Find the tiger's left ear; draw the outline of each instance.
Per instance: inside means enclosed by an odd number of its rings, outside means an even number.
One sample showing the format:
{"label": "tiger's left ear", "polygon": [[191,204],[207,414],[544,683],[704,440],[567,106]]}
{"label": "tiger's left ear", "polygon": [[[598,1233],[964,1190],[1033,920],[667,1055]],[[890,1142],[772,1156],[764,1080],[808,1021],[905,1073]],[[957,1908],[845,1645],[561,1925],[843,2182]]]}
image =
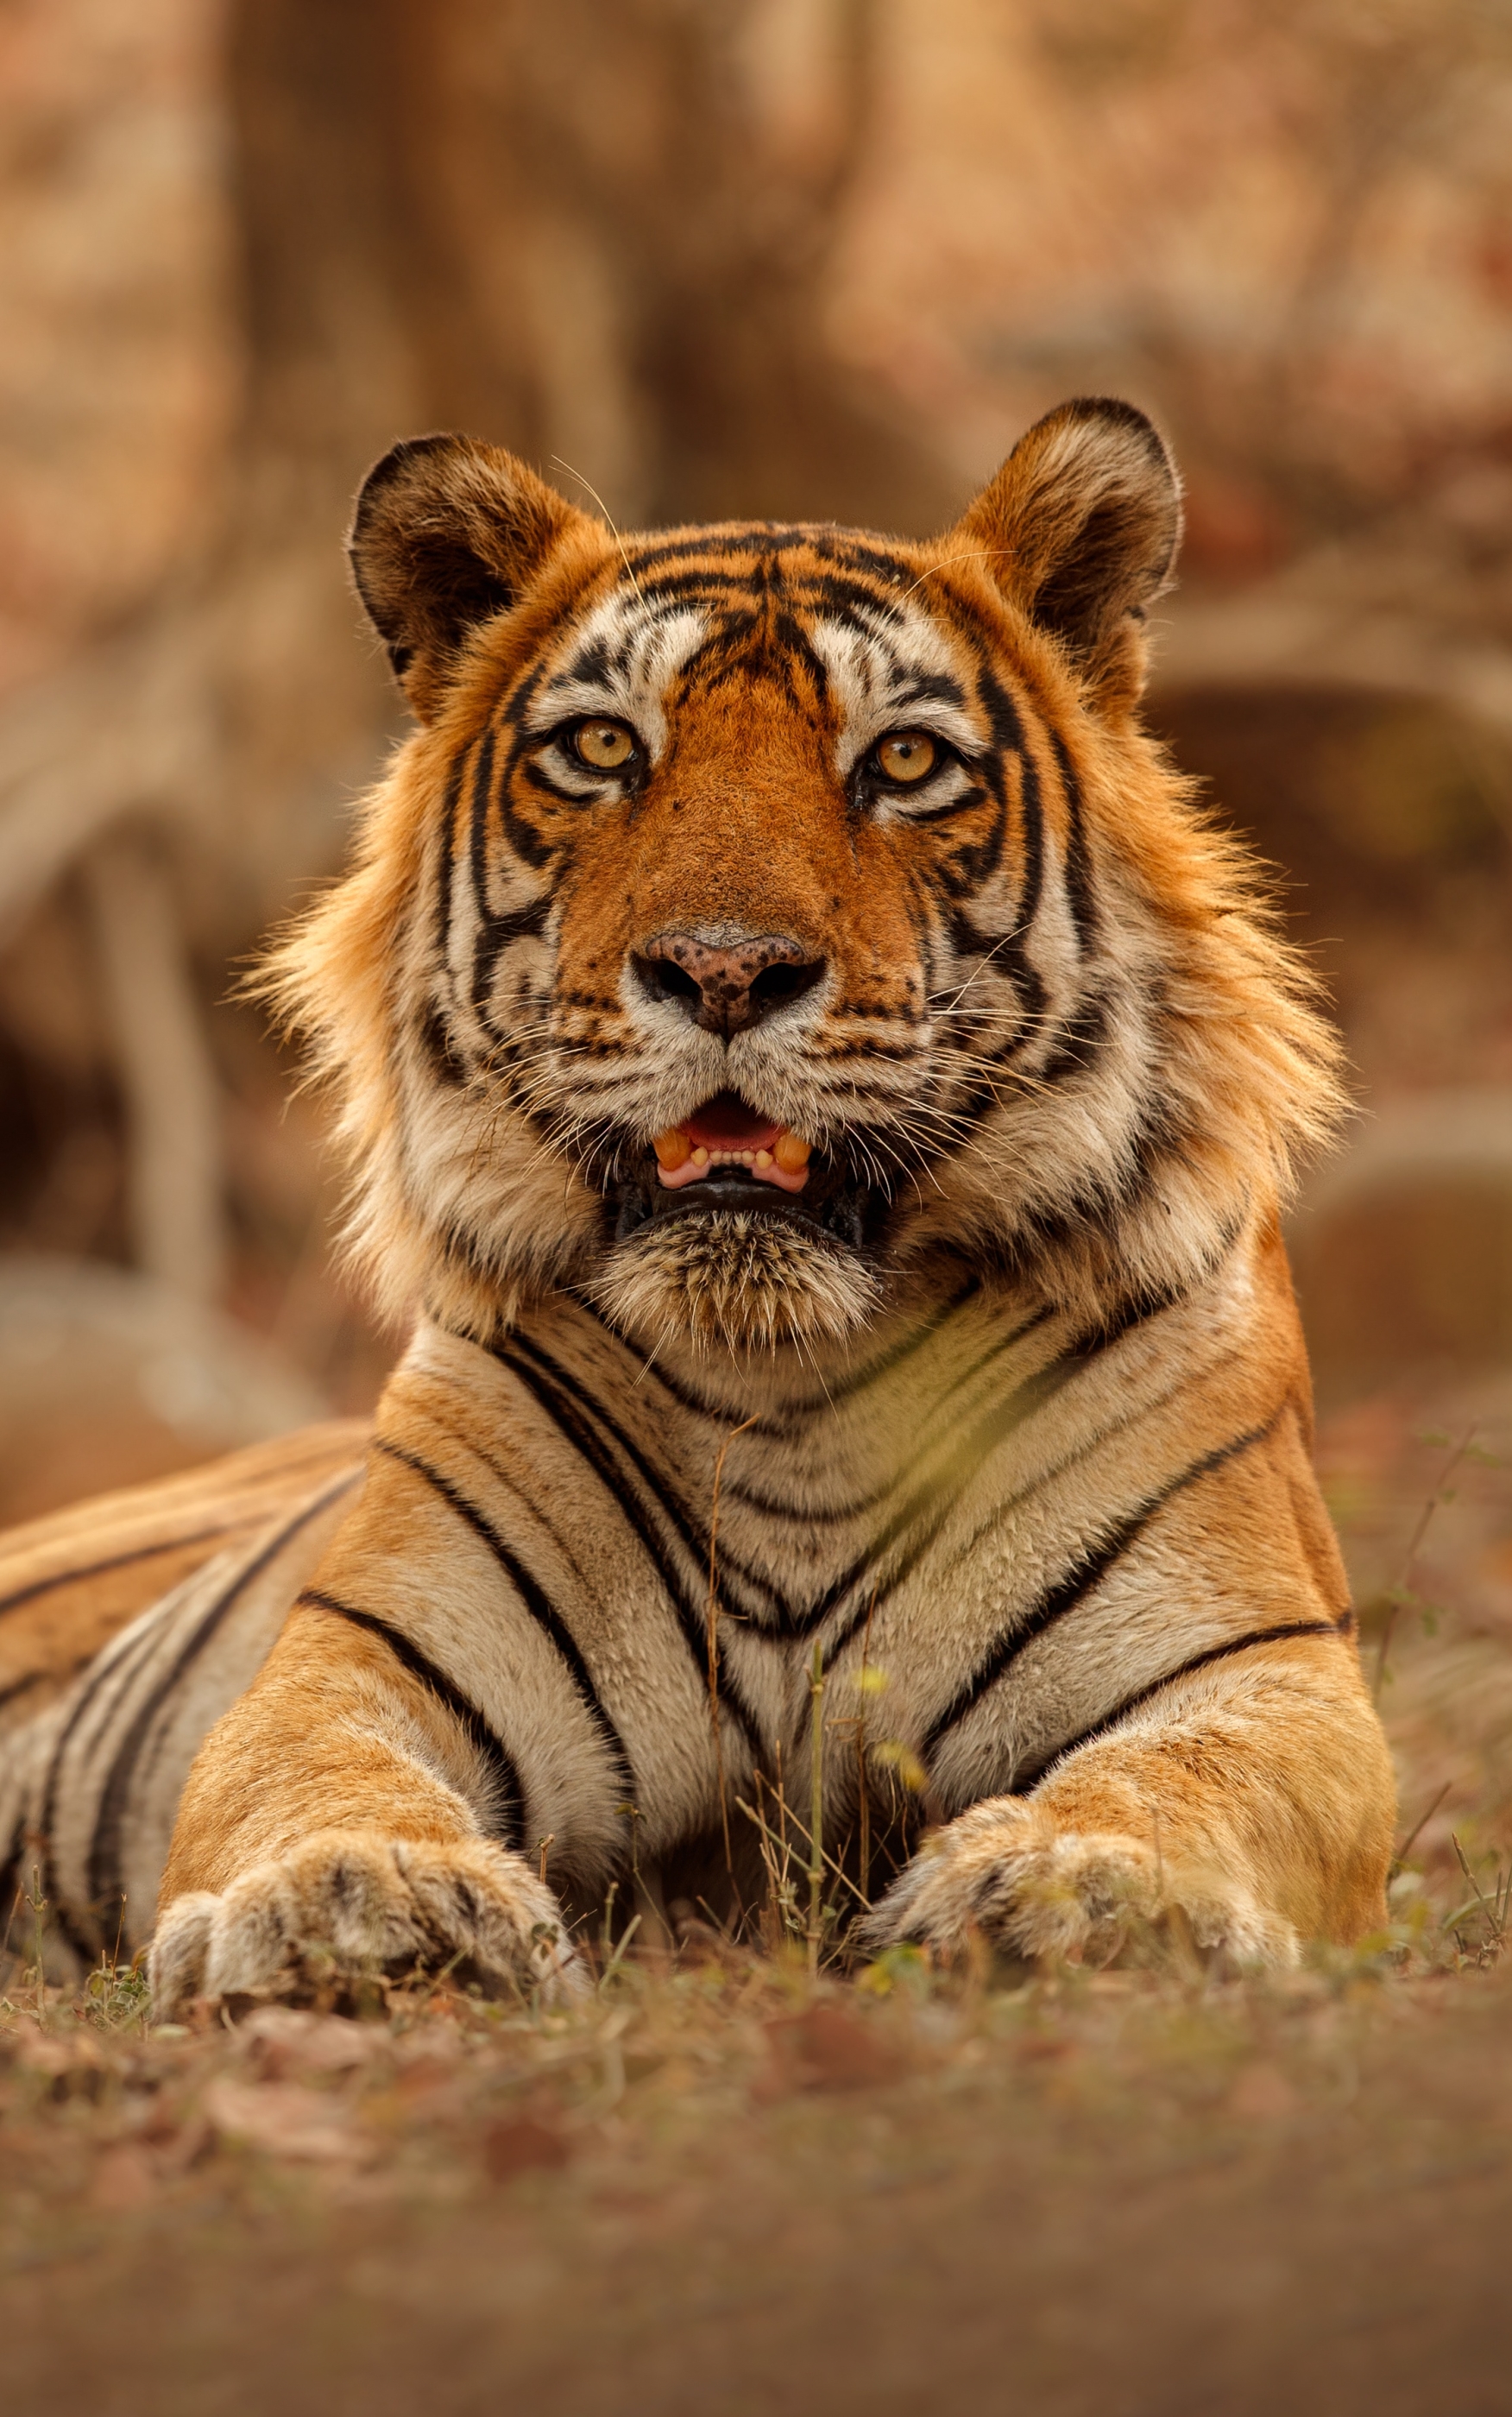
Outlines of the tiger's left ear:
{"label": "tiger's left ear", "polygon": [[1143,690],[1147,665],[1146,610],[1169,584],[1181,536],[1180,487],[1172,456],[1151,421],[1134,406],[1113,399],[1081,398],[1065,403],[1033,426],[943,545],[983,548],[988,570],[1003,592],[1066,647],[1097,710],[1111,720],[1132,709]]}

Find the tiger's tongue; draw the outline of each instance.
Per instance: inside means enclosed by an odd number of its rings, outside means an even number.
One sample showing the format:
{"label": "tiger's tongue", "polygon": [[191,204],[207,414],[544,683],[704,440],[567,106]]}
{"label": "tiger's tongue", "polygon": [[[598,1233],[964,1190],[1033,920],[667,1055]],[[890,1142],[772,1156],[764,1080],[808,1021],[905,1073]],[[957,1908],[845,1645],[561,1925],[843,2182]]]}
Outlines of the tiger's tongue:
{"label": "tiger's tongue", "polygon": [[764,1118],[735,1095],[723,1092],[706,1103],[682,1125],[695,1147],[726,1150],[770,1150],[784,1129],[780,1123]]}

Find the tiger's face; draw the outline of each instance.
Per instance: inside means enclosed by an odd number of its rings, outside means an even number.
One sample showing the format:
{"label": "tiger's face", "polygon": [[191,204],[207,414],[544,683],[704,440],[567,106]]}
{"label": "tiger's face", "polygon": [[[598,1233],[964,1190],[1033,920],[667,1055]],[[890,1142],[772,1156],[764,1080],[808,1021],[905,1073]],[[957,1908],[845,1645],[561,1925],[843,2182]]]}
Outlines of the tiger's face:
{"label": "tiger's face", "polygon": [[285,951],[285,978],[326,1036],[362,1176],[370,1240],[446,1320],[485,1334],[535,1289],[571,1285],[649,1345],[675,1335],[747,1348],[808,1347],[862,1326],[931,1252],[1095,1289],[1115,1255],[1132,1285],[1160,1282],[1164,1256],[1207,1247],[1235,1192],[1231,1164],[1218,1183],[1177,1037],[1195,947],[1236,909],[1234,860],[1192,823],[1177,784],[1135,726],[1144,606],[1169,574],[1179,518],[1172,472],[1155,431],[1126,405],[1070,405],[1031,433],[958,530],[925,547],[822,527],[726,526],[618,541],[507,457],[454,438],[395,448],[364,489],[352,545],[358,584],[424,724],[375,804],[366,867]]}
{"label": "tiger's face", "polygon": [[937,1163],[988,1104],[974,1080],[988,1061],[1011,1063],[1006,1009],[1034,1056],[1041,990],[1002,960],[1023,904],[1028,849],[1041,842],[1040,768],[1017,700],[969,621],[921,600],[919,563],[817,530],[724,529],[610,558],[536,659],[507,681],[471,755],[452,832],[447,966],[431,994],[449,1059],[505,1097],[539,1148],[572,1164],[602,1201],[601,1259],[588,1282],[610,1308],[747,1340],[844,1330],[869,1310]]}

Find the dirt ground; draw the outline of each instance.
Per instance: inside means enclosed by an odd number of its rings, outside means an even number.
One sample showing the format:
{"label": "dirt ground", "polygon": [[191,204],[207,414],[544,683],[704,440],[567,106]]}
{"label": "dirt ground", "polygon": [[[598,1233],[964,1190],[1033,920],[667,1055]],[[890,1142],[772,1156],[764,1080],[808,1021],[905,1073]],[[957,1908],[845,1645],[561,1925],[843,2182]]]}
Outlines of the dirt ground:
{"label": "dirt ground", "polygon": [[1075,1973],[1007,1989],[895,1978],[890,1991],[820,1989],[771,1969],[623,1974],[587,2014],[552,2019],[445,2003],[368,2023],[268,2008],[199,2039],[13,2016],[5,2041],[0,2335],[8,2407],[175,2417],[272,2409],[479,2410],[518,2402],[566,2413],[905,2410],[923,2405],[1157,2417],[1188,2411],[1501,2412],[1512,2405],[1505,2319],[1512,2194],[1512,1971],[1403,1977],[1367,1956],[1269,1986]]}
{"label": "dirt ground", "polygon": [[1505,2320],[1512,2198],[1512,1386],[1493,1378],[1385,1392],[1324,1422],[1318,1458],[1352,1565],[1367,1657],[1398,1756],[1403,1813],[1390,1928],[1353,1953],[1322,1953],[1286,1980],[1214,1979],[1147,1939],[1119,1972],[933,1974],[906,1957],[850,1980],[702,1946],[678,1969],[629,1957],[570,2015],[403,1992],[361,2018],[265,2006],[189,2032],[149,2028],[139,1977],[103,1970],[78,1999],[42,1990],[23,1964],[0,2009],[0,2366],[6,2408],[121,2417],[427,2409],[458,2417],[519,2402],[574,2417],[617,2412],[904,2411],[927,2404],[1063,2417],[1288,2410],[1306,2417],[1512,2410],[1512,2349]]}

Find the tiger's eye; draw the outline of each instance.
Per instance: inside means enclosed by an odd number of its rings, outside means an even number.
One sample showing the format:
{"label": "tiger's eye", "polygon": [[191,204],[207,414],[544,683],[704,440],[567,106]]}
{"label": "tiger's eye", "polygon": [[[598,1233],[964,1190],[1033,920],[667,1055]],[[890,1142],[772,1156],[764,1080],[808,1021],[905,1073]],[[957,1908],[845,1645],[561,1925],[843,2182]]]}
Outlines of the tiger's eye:
{"label": "tiger's eye", "polygon": [[634,737],[627,726],[617,721],[589,721],[580,725],[574,734],[575,748],[582,760],[595,768],[609,770],[623,768],[634,752]]}
{"label": "tiger's eye", "polygon": [[881,742],[876,749],[876,762],[883,774],[889,780],[905,784],[916,783],[928,776],[937,765],[939,751],[934,740],[923,732],[904,732],[892,735]]}

